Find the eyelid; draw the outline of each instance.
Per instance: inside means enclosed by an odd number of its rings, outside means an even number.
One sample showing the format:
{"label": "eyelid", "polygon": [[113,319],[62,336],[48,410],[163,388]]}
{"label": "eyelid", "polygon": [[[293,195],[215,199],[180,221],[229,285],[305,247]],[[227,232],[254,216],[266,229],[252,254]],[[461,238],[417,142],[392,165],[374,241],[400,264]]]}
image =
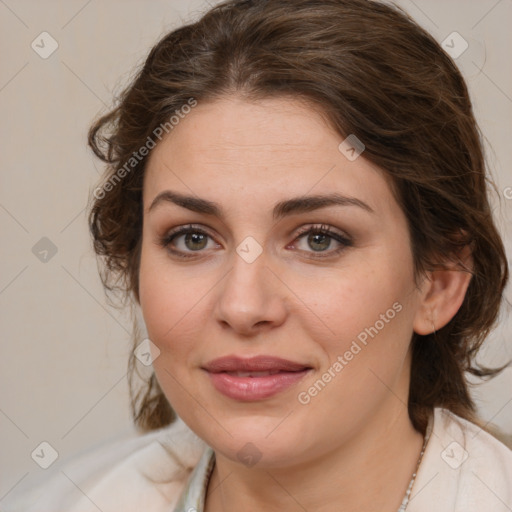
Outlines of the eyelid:
{"label": "eyelid", "polygon": [[188,224],[180,225],[173,228],[165,232],[164,237],[170,237],[174,235],[181,234],[188,231],[195,231],[205,233],[213,239],[216,238],[210,233],[209,229],[199,224],[190,223]]}
{"label": "eyelid", "polygon": [[315,232],[324,233],[330,235],[336,235],[348,241],[352,241],[352,237],[345,232],[325,223],[318,223],[314,224],[310,224],[301,227],[295,236],[296,239],[307,233],[311,232]]}

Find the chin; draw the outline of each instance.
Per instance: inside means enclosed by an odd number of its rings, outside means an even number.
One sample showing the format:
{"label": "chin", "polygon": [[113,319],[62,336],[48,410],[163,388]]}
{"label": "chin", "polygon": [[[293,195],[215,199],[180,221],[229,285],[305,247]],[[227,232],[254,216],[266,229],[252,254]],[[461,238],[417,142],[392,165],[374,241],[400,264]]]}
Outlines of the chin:
{"label": "chin", "polygon": [[205,424],[188,424],[196,433],[200,437],[218,453],[235,462],[243,465],[262,469],[284,467],[299,461],[300,454],[306,445],[304,437],[305,428],[301,428],[290,419],[285,419],[287,412],[278,418],[260,415],[247,415],[243,417],[217,418],[224,428],[217,425],[214,429],[211,421]]}

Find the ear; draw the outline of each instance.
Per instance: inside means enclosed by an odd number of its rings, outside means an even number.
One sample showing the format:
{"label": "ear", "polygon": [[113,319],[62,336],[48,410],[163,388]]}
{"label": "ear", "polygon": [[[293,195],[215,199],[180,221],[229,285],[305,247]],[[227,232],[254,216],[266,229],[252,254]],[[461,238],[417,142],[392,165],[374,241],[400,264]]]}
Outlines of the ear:
{"label": "ear", "polygon": [[470,246],[465,246],[457,255],[460,263],[451,262],[445,264],[443,269],[428,272],[421,286],[420,304],[416,312],[413,325],[414,332],[420,335],[426,335],[440,329],[449,323],[461,307],[472,276],[471,272],[473,265]]}

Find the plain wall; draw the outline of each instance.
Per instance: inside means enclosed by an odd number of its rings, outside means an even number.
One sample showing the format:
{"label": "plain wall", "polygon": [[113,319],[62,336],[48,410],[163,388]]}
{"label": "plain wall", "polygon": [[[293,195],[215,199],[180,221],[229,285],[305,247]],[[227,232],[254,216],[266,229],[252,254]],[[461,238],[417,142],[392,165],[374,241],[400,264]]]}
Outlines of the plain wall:
{"label": "plain wall", "polygon": [[[39,477],[43,471],[30,456],[42,440],[50,443],[63,459],[98,442],[132,433],[126,378],[126,364],[130,348],[130,322],[125,313],[108,307],[99,279],[86,223],[86,204],[103,168],[86,147],[86,131],[94,118],[111,104],[113,91],[119,91],[154,43],[167,31],[191,19],[208,6],[205,1],[165,0],[91,0],[54,1],[8,0],[0,2],[0,42],[2,50],[0,73],[1,144],[0,221],[2,232],[0,287],[0,315],[2,328],[0,368],[0,500],[21,481]],[[487,140],[489,164],[497,184],[496,213],[511,256],[512,183],[510,142],[512,111],[512,81],[510,61],[512,10],[511,1],[481,0],[403,0],[398,2],[440,42],[457,30],[470,45],[457,61],[469,84],[478,120]],[[512,368],[492,381],[473,390],[482,417],[512,435]],[[512,356],[510,337],[512,325],[505,309],[500,324],[487,345],[482,360],[489,364],[500,364]],[[40,57],[30,45],[45,30],[58,42],[58,48],[47,60]],[[39,260],[48,249],[47,262]]]}

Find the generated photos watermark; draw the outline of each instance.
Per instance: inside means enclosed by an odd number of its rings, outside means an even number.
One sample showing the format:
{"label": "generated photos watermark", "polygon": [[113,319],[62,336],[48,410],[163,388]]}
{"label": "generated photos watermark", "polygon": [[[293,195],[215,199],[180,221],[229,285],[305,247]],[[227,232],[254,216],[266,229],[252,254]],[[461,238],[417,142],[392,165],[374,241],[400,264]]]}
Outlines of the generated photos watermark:
{"label": "generated photos watermark", "polygon": [[95,189],[93,194],[96,199],[103,199],[107,193],[112,191],[118,183],[136,167],[138,163],[142,161],[157,144],[155,138],[161,141],[164,135],[169,133],[179,124],[180,120],[184,119],[198,103],[195,98],[189,98],[186,104],[182,105],[166,122],[162,123],[153,130],[152,135],[147,137],[146,141],[138,150],[133,152],[132,155],[125,164],[121,167],[103,184]]}
{"label": "generated photos watermark", "polygon": [[371,326],[366,328],[357,335],[356,339],[353,340],[349,348],[342,355],[338,355],[336,359],[326,371],[306,390],[300,392],[297,396],[299,403],[303,405],[309,404],[313,398],[317,396],[358,354],[368,345],[369,341],[377,336],[382,329],[393,320],[398,313],[402,311],[403,307],[399,302],[395,302],[385,313],[381,314],[378,320]]}

